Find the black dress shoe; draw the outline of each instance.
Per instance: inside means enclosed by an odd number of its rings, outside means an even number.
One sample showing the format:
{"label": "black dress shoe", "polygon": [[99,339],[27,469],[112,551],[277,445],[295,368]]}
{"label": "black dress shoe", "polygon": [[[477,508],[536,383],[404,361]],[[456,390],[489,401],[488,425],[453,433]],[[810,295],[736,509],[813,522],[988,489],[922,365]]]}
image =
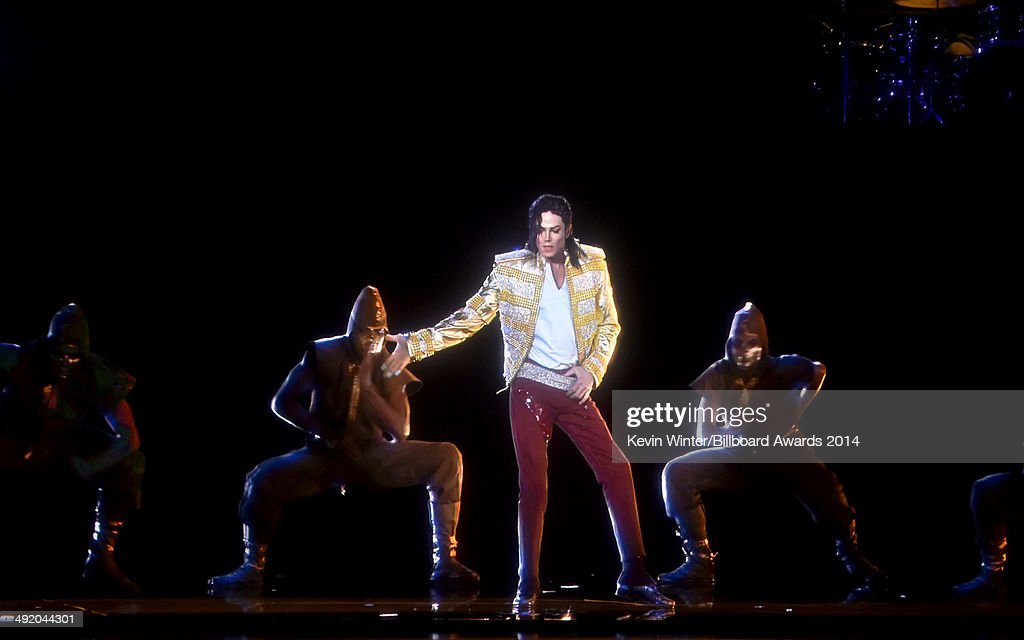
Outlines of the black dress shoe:
{"label": "black dress shoe", "polygon": [[661,594],[655,585],[651,584],[639,585],[626,585],[621,583],[617,583],[615,595],[620,598],[632,602],[647,604],[662,607],[669,607],[674,606],[674,601]]}
{"label": "black dress shoe", "polygon": [[536,603],[540,593],[540,587],[539,580],[525,582],[520,581],[515,597],[512,604],[512,610],[513,614],[524,616],[532,616],[536,614]]}

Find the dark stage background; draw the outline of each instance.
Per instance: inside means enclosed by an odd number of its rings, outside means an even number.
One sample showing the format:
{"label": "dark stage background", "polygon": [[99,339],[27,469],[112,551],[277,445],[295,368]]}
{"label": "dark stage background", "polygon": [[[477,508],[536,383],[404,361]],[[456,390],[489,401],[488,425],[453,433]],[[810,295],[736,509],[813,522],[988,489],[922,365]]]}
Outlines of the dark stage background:
{"label": "dark stage background", "polygon": [[[1017,242],[994,221],[1007,186],[994,176],[1000,140],[845,132],[812,135],[801,118],[804,95],[790,85],[800,58],[760,66],[686,54],[686,38],[711,38],[647,17],[638,28],[576,29],[568,42],[537,28],[494,58],[477,56],[489,32],[471,28],[460,38],[415,27],[415,16],[403,15],[388,38],[366,38],[363,22],[345,19],[338,47],[317,15],[167,13],[106,16],[18,8],[6,10],[37,34],[16,77],[34,98],[10,101],[10,196],[2,206],[5,267],[0,340],[25,343],[44,331],[51,314],[68,300],[82,303],[92,323],[94,348],[139,378],[132,400],[148,461],[144,506],[123,535],[122,564],[152,595],[200,594],[207,577],[232,569],[241,557],[236,509],[244,475],[257,462],[301,445],[302,435],[273,419],[268,400],[310,339],[342,332],[353,298],[365,283],[380,287],[395,331],[436,323],[476,291],[496,254],[522,246],[528,203],[541,192],[563,193],[575,204],[578,237],[607,251],[623,330],[613,365],[594,398],[609,416],[612,389],[681,388],[721,354],[732,312],[752,299],[766,314],[774,353],[802,353],[827,364],[831,389],[1006,389],[1020,386],[1013,297]],[[485,594],[511,594],[515,585],[516,472],[502,388],[499,329],[493,325],[468,343],[414,366],[427,386],[412,401],[414,437],[456,442],[466,461],[460,558],[483,574]],[[423,594],[430,563],[424,491],[412,489],[381,494],[324,495],[293,506],[272,552],[271,570],[282,593]],[[866,464],[836,467],[858,512],[863,549],[910,592],[927,595],[971,575],[977,563],[967,501],[972,480],[1007,467]],[[788,495],[755,493],[708,498],[722,597],[835,599],[845,592],[830,543]],[[0,575],[5,597],[71,591],[89,532],[89,495],[58,478],[4,476],[2,541],[9,561]],[[566,438],[558,434],[551,443],[550,496],[541,571],[550,584],[583,584],[592,595],[609,595],[618,567],[610,525],[594,478]],[[674,568],[681,558],[659,496],[660,465],[636,465],[634,474],[652,573]],[[755,55],[760,47],[739,42],[733,51]]]}

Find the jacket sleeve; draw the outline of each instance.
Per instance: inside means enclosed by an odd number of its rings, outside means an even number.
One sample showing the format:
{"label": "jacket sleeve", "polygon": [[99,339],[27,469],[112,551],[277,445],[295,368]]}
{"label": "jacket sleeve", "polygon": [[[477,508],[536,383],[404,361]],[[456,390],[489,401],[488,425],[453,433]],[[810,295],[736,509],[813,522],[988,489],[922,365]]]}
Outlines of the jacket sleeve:
{"label": "jacket sleeve", "polygon": [[418,361],[431,356],[441,350],[459,344],[472,336],[493,320],[497,314],[500,291],[498,281],[497,265],[495,265],[478,292],[467,301],[463,307],[432,327],[409,333],[409,350],[413,361]]}
{"label": "jacket sleeve", "polygon": [[618,336],[621,330],[617,314],[610,277],[606,261],[602,260],[603,283],[596,302],[597,328],[590,353],[581,365],[595,377],[595,388],[600,385],[609,365],[616,346]]}

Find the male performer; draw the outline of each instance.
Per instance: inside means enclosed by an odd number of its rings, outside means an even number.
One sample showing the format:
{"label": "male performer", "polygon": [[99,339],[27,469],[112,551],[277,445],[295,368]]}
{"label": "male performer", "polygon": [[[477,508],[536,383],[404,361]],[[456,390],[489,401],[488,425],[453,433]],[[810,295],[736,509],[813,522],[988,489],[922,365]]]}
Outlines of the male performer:
{"label": "male performer", "polygon": [[601,381],[610,362],[620,330],[605,255],[600,248],[578,244],[574,235],[573,212],[566,197],[542,194],[529,206],[527,248],[496,256],[492,270],[477,293],[463,307],[433,327],[387,338],[399,344],[385,365],[388,375],[399,375],[409,360],[420,360],[466,340],[499,315],[504,343],[504,378],[510,389],[511,428],[519,471],[519,582],[513,606],[518,613],[531,614],[540,591],[539,560],[544,515],[547,498],[547,445],[555,423],[569,436],[598,478],[609,509],[623,567],[615,588],[618,597],[663,606],[673,604],[661,594],[643,565],[644,552],[630,465],[612,462],[615,447],[606,424],[590,394]]}
{"label": "male performer", "polygon": [[82,577],[90,591],[112,595],[135,595],[141,593],[140,587],[120,570],[113,558],[118,538],[128,515],[139,507],[145,462],[131,409],[125,398],[135,385],[134,377],[92,352],[88,321],[78,304],[67,304],[53,316],[47,335],[24,346],[0,343],[0,469],[52,468],[56,464],[66,464],[98,490],[94,529]]}
{"label": "male performer", "polygon": [[[663,471],[663,495],[668,515],[676,522],[686,560],[676,570],[659,575],[659,584],[670,590],[714,582],[714,557],[707,538],[705,512],[700,493],[706,490],[735,490],[769,481],[780,481],[799,499],[815,521],[824,526],[834,538],[837,555],[855,582],[848,601],[860,600],[876,595],[884,589],[885,575],[858,551],[855,515],[835,474],[824,465],[810,446],[789,451],[791,455],[801,454],[804,463],[775,463],[763,461],[766,452],[757,452],[746,446],[727,446],[694,451],[670,461]],[[784,418],[777,426],[792,438],[800,435],[796,422],[819,391],[825,376],[825,366],[798,355],[770,356],[768,350],[768,337],[763,316],[749,301],[734,317],[725,348],[725,357],[715,362],[689,386],[702,394],[701,407],[720,405],[722,392],[787,391],[785,398],[788,409],[777,407],[771,412]],[[723,426],[700,421],[698,428],[704,437],[725,433]]]}
{"label": "male performer", "polygon": [[456,559],[456,529],[459,517],[463,462],[459,451],[452,443],[409,440],[409,398],[422,384],[409,372],[385,378],[380,367],[388,353],[381,348],[387,329],[386,311],[377,289],[368,285],[361,291],[349,317],[347,334],[310,342],[300,363],[293,368],[272,401],[272,410],[282,420],[311,434],[304,447],[261,463],[248,473],[239,510],[243,526],[244,562],[234,572],[209,579],[209,595],[254,594],[262,591],[267,550],[287,503],[344,485],[360,485],[374,490],[426,484],[430,498],[429,511],[433,534],[433,569],[429,581],[440,590],[476,590],[480,577]]}

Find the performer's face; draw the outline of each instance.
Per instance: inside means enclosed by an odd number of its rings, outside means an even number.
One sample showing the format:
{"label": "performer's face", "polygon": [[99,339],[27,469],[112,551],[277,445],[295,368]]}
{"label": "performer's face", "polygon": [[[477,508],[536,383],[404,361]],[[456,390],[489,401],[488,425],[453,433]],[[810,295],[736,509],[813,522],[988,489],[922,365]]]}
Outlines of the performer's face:
{"label": "performer's face", "polygon": [[358,353],[360,357],[364,356],[368,353],[378,353],[383,347],[384,338],[388,331],[386,327],[375,327],[373,328],[361,328],[354,331],[351,337]]}
{"label": "performer's face", "polygon": [[566,237],[571,231],[571,226],[567,229],[564,224],[561,216],[550,211],[541,213],[539,228],[536,239],[536,244],[540,255],[547,260],[556,259],[561,259],[564,254],[566,242]]}
{"label": "performer's face", "polygon": [[79,365],[82,358],[82,351],[77,345],[69,344],[58,344],[53,347],[50,354],[50,359],[51,371],[56,378],[61,381],[65,380],[71,376]]}
{"label": "performer's face", "polygon": [[748,369],[752,367],[761,359],[763,352],[763,347],[759,336],[753,333],[744,332],[734,337],[730,345],[732,359],[740,369]]}

